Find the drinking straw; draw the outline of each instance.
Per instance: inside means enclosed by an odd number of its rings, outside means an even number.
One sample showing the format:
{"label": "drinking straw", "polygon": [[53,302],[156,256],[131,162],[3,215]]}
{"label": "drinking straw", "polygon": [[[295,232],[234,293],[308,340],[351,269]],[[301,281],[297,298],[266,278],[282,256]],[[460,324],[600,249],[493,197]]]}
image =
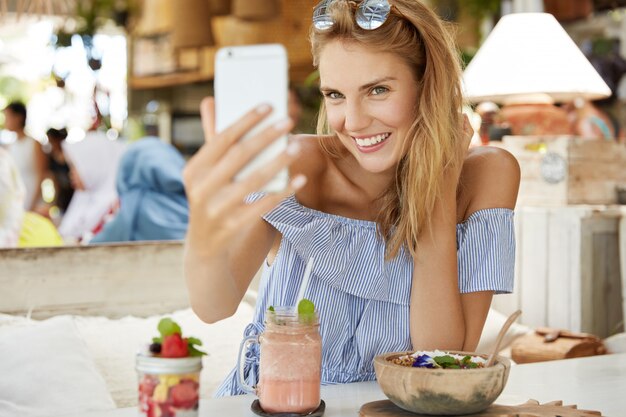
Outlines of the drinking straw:
{"label": "drinking straw", "polygon": [[304,294],[307,288],[310,277],[311,272],[313,266],[314,258],[311,257],[308,261],[308,262],[305,269],[304,275],[299,291],[297,299],[296,305],[304,298]]}

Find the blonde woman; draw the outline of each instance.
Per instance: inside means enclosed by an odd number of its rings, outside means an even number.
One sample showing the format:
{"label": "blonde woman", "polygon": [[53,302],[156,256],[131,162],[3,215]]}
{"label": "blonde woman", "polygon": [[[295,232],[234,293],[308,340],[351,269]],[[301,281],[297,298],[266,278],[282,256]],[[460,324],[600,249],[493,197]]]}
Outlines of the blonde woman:
{"label": "blonde woman", "polygon": [[[279,123],[245,144],[237,140],[271,111],[261,105],[218,136],[213,133],[213,102],[207,98],[201,107],[208,144],[198,152],[184,172],[191,213],[185,256],[186,275],[192,307],[201,319],[211,323],[233,315],[257,269],[265,264],[255,315],[245,334],[262,333],[264,313],[269,305],[294,305],[307,259],[316,259],[306,295],[318,308],[323,345],[322,383],[342,383],[375,379],[372,360],[377,353],[415,349],[473,350],[477,346],[493,294],[513,291],[514,244],[513,214],[519,183],[519,168],[513,156],[501,150],[484,148],[467,152],[471,132],[462,116],[461,69],[453,40],[442,22],[432,10],[415,0],[323,0],[315,9],[311,37],[314,59],[320,74],[320,90],[324,97],[319,123],[319,136],[293,137],[286,153],[245,181],[232,182],[233,176],[249,159],[293,126],[290,121]],[[254,193],[284,166],[289,166],[292,180],[288,191],[269,195]],[[258,351],[253,350],[247,361],[244,374],[251,385],[258,379]],[[233,371],[218,390],[217,395],[241,394],[241,389]]]}

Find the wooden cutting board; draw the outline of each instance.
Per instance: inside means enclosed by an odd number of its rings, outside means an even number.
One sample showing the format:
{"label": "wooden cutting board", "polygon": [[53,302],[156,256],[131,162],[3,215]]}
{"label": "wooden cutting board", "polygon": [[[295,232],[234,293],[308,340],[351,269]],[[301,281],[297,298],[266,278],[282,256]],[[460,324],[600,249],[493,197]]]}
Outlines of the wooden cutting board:
{"label": "wooden cutting board", "polygon": [[[564,406],[562,401],[558,401],[542,404],[534,400],[530,400],[526,403],[514,406],[508,406],[493,404],[488,409],[476,414],[467,415],[466,417],[516,417],[520,416],[529,417],[590,417],[603,416],[599,411],[578,410],[576,405]],[[360,417],[433,417],[431,416],[417,414],[406,411],[398,407],[388,400],[365,403],[361,408],[359,413]]]}

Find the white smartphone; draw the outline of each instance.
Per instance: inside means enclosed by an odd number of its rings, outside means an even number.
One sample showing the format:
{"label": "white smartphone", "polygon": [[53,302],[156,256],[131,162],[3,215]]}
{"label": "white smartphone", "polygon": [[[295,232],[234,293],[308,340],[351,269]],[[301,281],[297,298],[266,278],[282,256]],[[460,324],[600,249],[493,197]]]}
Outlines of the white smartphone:
{"label": "white smartphone", "polygon": [[[247,140],[256,133],[288,117],[287,103],[288,97],[288,63],[286,49],[280,44],[259,45],[224,47],[218,50],[216,55],[214,88],[216,108],[216,131],[219,133],[234,123],[247,112],[265,103],[272,106],[273,112],[241,140]],[[287,135],[276,140],[236,175],[235,180],[240,180],[277,157],[287,146]],[[284,168],[261,191],[276,192],[286,188],[288,181],[288,171]]]}

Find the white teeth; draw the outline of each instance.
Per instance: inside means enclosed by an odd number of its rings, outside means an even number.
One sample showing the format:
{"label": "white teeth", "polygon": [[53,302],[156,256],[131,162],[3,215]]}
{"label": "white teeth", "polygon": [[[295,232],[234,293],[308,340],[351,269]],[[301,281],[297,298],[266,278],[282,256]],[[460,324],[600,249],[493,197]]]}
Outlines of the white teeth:
{"label": "white teeth", "polygon": [[386,133],[384,134],[380,134],[369,138],[363,139],[354,138],[358,146],[365,147],[375,145],[381,142],[390,136],[390,133]]}

